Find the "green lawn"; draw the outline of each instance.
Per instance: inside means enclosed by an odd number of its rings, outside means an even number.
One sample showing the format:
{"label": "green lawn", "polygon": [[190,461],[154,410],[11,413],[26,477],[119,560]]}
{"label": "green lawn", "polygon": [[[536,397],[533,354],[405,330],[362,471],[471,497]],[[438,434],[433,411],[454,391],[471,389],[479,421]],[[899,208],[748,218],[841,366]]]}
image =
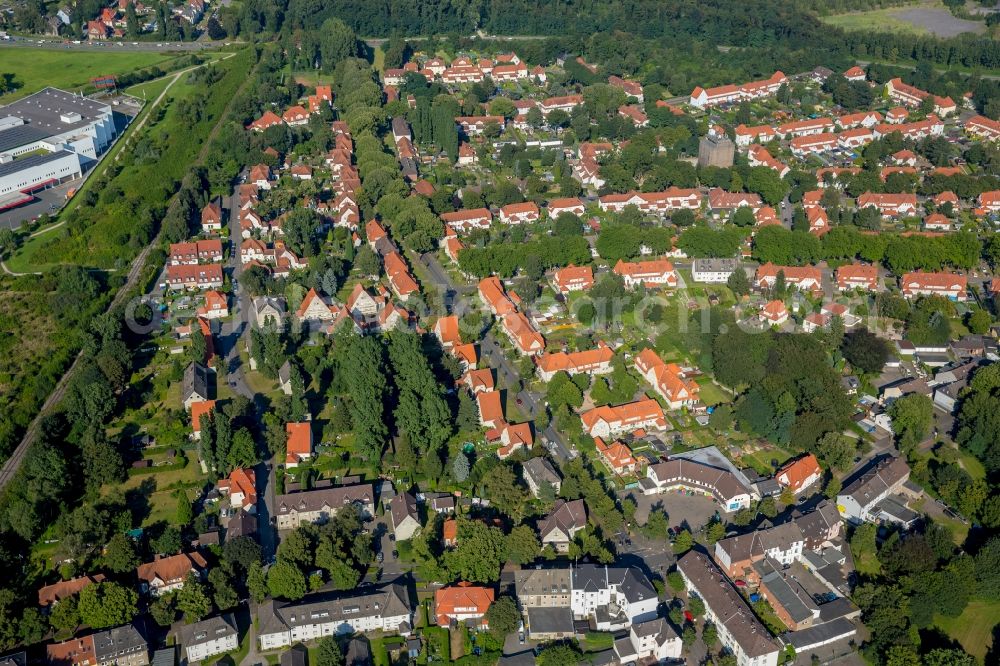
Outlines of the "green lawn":
{"label": "green lawn", "polygon": [[895,17],[901,8],[893,7],[861,12],[857,12],[821,17],[821,21],[830,25],[836,26],[848,31],[870,30],[873,26],[877,26],[879,31],[911,34],[916,35],[924,35],[928,32],[920,27]]}
{"label": "green lawn", "polygon": [[72,90],[88,85],[91,78],[103,75],[120,75],[176,58],[177,54],[127,51],[116,52],[110,48],[81,54],[78,49],[8,48],[3,51],[3,71],[12,73],[24,86],[11,94],[0,98],[0,103],[6,103],[48,86]]}
{"label": "green lawn", "polygon": [[935,624],[951,637],[961,643],[965,650],[982,661],[992,644],[992,633],[994,628],[1000,621],[1000,602],[972,601],[958,618],[949,618],[935,615]]}
{"label": "green lawn", "polygon": [[732,401],[732,396],[710,380],[712,379],[706,375],[699,379],[698,383],[700,387],[700,398],[703,403],[710,406]]}

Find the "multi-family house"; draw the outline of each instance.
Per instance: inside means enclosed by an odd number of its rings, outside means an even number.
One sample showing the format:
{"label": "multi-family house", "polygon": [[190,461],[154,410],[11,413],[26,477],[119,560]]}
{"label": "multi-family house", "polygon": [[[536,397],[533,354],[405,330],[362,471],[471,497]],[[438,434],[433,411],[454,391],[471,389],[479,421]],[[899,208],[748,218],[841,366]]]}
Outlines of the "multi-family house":
{"label": "multi-family house", "polygon": [[538,529],[543,547],[550,544],[557,553],[564,553],[568,552],[570,544],[578,533],[587,526],[587,514],[583,499],[569,501],[557,500],[550,513],[538,523]]}
{"label": "multi-family house", "polygon": [[669,409],[677,409],[696,405],[699,400],[700,388],[697,383],[688,379],[687,374],[681,367],[674,363],[665,363],[653,349],[647,348],[634,357],[635,368],[639,373],[667,403]]}
{"label": "multi-family house", "polygon": [[630,289],[640,284],[646,287],[655,286],[664,286],[672,289],[678,285],[678,276],[672,263],[664,259],[637,262],[627,262],[620,259],[613,268],[613,272],[621,276],[626,287]]}
{"label": "multi-family house", "polygon": [[536,359],[537,373],[542,380],[548,382],[559,372],[565,372],[571,375],[578,374],[598,375],[610,373],[613,369],[612,364],[615,352],[601,340],[594,349],[574,352],[555,352],[544,354]]}
{"label": "multi-family house", "polygon": [[910,470],[905,460],[897,456],[890,456],[880,460],[844,488],[837,498],[837,507],[844,519],[854,524],[866,522],[887,522],[894,523],[905,522],[899,519],[910,516],[901,516],[900,504],[905,509],[905,501],[895,497],[909,478]]}
{"label": "multi-family house", "polygon": [[759,620],[741,596],[707,555],[691,550],[678,561],[678,569],[689,592],[697,595],[705,604],[707,619],[715,624],[720,642],[733,653],[738,666],[777,666],[781,646]]}
{"label": "multi-family house", "polygon": [[323,637],[375,632],[409,634],[412,628],[413,616],[412,605],[406,586],[393,584],[384,588],[331,598],[311,597],[302,602],[291,603],[269,600],[260,606],[257,613],[257,636],[261,650],[272,650],[290,646],[296,643],[313,640]]}
{"label": "multi-family house", "polygon": [[621,663],[661,663],[680,660],[683,652],[683,643],[676,629],[665,618],[656,619],[632,624],[628,636],[616,639],[614,646],[614,654]]}
{"label": "multi-family house", "polygon": [[596,407],[583,412],[580,416],[585,430],[590,436],[608,439],[627,432],[633,432],[640,429],[664,430],[666,426],[666,420],[661,407],[655,400],[647,398],[616,406],[606,406]]}
{"label": "multi-family house", "polygon": [[941,272],[937,273],[927,272],[911,272],[903,275],[899,282],[903,296],[907,298],[936,295],[945,297],[951,300],[962,301],[966,299],[967,276]]}
{"label": "multi-family house", "polygon": [[275,496],[275,513],[276,525],[279,530],[294,529],[304,522],[313,523],[324,523],[346,507],[354,507],[362,517],[367,518],[375,513],[374,490],[372,483],[321,488]]}
{"label": "multi-family house", "polygon": [[557,496],[561,487],[561,478],[551,463],[546,458],[536,457],[522,463],[522,475],[530,491],[534,497],[539,498],[543,496],[543,489],[552,488],[551,498]]}
{"label": "multi-family house", "polygon": [[588,290],[593,286],[594,282],[593,272],[591,266],[579,266],[571,265],[554,271],[552,278],[552,282],[555,288],[562,294],[567,294],[574,291],[583,291]]}
{"label": "multi-family house", "polygon": [[422,526],[416,498],[410,492],[402,492],[392,499],[390,506],[390,512],[394,534],[397,540],[407,540],[413,537]]}
{"label": "multi-family house", "polygon": [[230,613],[181,626],[178,632],[179,643],[189,663],[197,663],[214,656],[237,650],[239,646],[239,634],[233,617]]}
{"label": "multi-family house", "polygon": [[488,628],[486,614],[494,600],[494,590],[466,582],[461,582],[455,585],[439,589],[435,592],[434,601],[434,615],[438,626],[449,627],[460,624],[469,624],[479,628]]}
{"label": "multi-family house", "polygon": [[137,576],[144,591],[154,596],[159,596],[183,588],[185,582],[189,575],[200,577],[204,574],[207,568],[207,563],[201,554],[197,552],[193,552],[164,557],[157,557],[154,561],[140,565],[137,569]]}

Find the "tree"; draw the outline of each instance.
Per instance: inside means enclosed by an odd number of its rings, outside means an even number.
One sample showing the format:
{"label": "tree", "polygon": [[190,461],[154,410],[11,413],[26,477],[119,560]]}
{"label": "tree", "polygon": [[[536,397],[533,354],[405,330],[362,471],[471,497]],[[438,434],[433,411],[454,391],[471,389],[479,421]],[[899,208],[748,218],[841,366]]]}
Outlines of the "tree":
{"label": "tree", "polygon": [[681,555],[690,550],[694,544],[692,535],[686,528],[677,535],[673,544],[673,550],[676,555]]}
{"label": "tree", "polygon": [[515,602],[510,596],[502,596],[491,604],[486,613],[486,617],[491,633],[498,637],[503,637],[517,630],[520,625],[521,617]]}
{"label": "tree", "polygon": [[132,540],[122,533],[117,533],[111,537],[106,546],[103,557],[105,565],[111,570],[117,573],[125,573],[133,570],[139,565],[139,559]]}
{"label": "tree", "polygon": [[135,591],[112,582],[103,582],[86,586],[79,594],[78,608],[81,621],[94,629],[101,629],[131,622],[138,612],[137,606],[138,596]]}
{"label": "tree", "polygon": [[522,565],[531,563],[538,557],[540,546],[534,529],[526,525],[519,525],[511,530],[510,534],[506,538],[506,545],[507,559],[515,564]]}
{"label": "tree", "polygon": [[344,657],[335,636],[327,636],[319,640],[316,651],[316,662],[313,666],[342,666],[344,662]]}
{"label": "tree", "polygon": [[191,501],[188,498],[185,491],[181,490],[176,492],[177,504],[176,515],[175,519],[178,525],[183,526],[189,525],[193,519],[193,509]]}
{"label": "tree", "polygon": [[259,561],[251,562],[247,572],[247,587],[251,597],[255,603],[262,603],[267,596],[269,591],[267,578]]}
{"label": "tree", "polygon": [[231,579],[231,573],[226,571],[224,567],[215,567],[209,571],[208,580],[212,588],[212,598],[216,607],[220,610],[227,610],[236,606],[239,601],[239,596],[233,586]]}
{"label": "tree", "polygon": [[212,603],[207,594],[204,585],[194,573],[189,573],[182,588],[178,591],[176,599],[177,609],[183,613],[187,622],[199,621],[210,613],[212,609]]}
{"label": "tree", "polygon": [[714,646],[718,638],[718,630],[715,624],[707,622],[702,629],[702,639],[706,646],[710,649]]}
{"label": "tree", "polygon": [[685,589],[685,585],[683,577],[679,571],[674,570],[667,574],[667,582],[669,587],[675,594],[679,594]]}
{"label": "tree", "polygon": [[713,545],[725,536],[725,526],[720,520],[713,520],[706,528],[706,541],[711,545]]}
{"label": "tree", "polygon": [[319,32],[320,37],[319,48],[324,70],[331,72],[341,62],[358,54],[358,45],[357,38],[352,30],[342,20],[335,18],[331,18],[324,21]]}
{"label": "tree", "polygon": [[539,666],[575,666],[581,662],[583,655],[574,645],[565,643],[556,643],[543,648],[538,654],[536,662]]}
{"label": "tree", "polygon": [[894,401],[888,410],[900,450],[909,451],[923,440],[929,433],[933,420],[933,404],[930,398],[921,394],[914,393],[903,396]]}
{"label": "tree", "polygon": [[366,244],[361,246],[356,255],[354,261],[354,269],[364,276],[376,276],[380,274],[381,270],[381,266],[378,257],[369,245]]}
{"label": "tree", "polygon": [[727,285],[738,299],[750,293],[751,284],[748,277],[742,266],[738,266],[727,280]]}
{"label": "tree", "polygon": [[696,617],[702,617],[705,613],[705,602],[699,597],[691,596],[688,601],[688,610]]}
{"label": "tree", "polygon": [[453,476],[458,483],[462,483],[468,478],[470,471],[470,467],[468,458],[464,453],[460,452],[453,457],[451,468]]}
{"label": "tree", "polygon": [[971,312],[967,317],[967,326],[972,333],[980,335],[988,332],[992,323],[992,318],[987,310],[979,308]]}
{"label": "tree", "polygon": [[847,361],[858,371],[869,374],[873,374],[881,371],[890,354],[890,348],[889,343],[871,332],[866,328],[858,328],[846,334],[841,345],[841,351]]}
{"label": "tree", "polygon": [[71,596],[52,606],[49,615],[49,620],[52,627],[56,630],[71,631],[76,629],[80,623],[80,616],[78,610],[78,602],[77,597]]}
{"label": "tree", "polygon": [[302,598],[306,593],[307,587],[305,578],[301,570],[292,563],[279,560],[270,569],[267,574],[267,585],[272,596],[295,601]]}
{"label": "tree", "polygon": [[505,552],[505,538],[501,530],[478,521],[459,519],[457,547],[445,553],[444,561],[447,568],[455,578],[472,582],[490,583],[498,579]]}

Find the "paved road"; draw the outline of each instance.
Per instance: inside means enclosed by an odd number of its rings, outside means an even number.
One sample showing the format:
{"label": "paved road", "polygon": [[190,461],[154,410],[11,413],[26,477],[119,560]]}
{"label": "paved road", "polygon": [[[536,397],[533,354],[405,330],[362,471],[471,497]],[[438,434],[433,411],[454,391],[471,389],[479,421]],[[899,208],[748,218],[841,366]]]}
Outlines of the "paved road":
{"label": "paved road", "polygon": [[55,48],[88,52],[122,51],[145,52],[189,52],[217,48],[225,45],[239,42],[200,41],[196,42],[94,42],[82,41],[78,44],[58,38],[44,37],[32,38],[12,36],[11,40],[0,40],[0,48]]}

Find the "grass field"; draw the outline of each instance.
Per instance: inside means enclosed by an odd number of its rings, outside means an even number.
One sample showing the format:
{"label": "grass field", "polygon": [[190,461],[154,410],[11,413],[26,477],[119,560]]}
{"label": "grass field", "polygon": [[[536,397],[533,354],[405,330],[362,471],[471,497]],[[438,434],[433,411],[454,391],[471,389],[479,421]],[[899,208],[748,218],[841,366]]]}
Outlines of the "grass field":
{"label": "grass field", "polygon": [[950,37],[966,32],[982,32],[986,29],[984,23],[959,19],[951,15],[941,2],[932,0],[899,7],[893,7],[821,17],[822,22],[850,31],[873,30],[905,34],[920,35],[932,34],[942,37]]}
{"label": "grass field", "polygon": [[1000,621],[1000,602],[972,601],[958,618],[948,618],[940,616],[935,616],[935,624],[962,645],[966,651],[978,658],[981,663],[991,646],[993,629]]}
{"label": "grass field", "polygon": [[12,94],[0,97],[0,103],[7,103],[48,86],[71,90],[75,90],[89,83],[91,78],[103,75],[119,75],[168,61],[178,57],[174,54],[164,53],[127,51],[117,52],[109,50],[81,53],[76,49],[56,49],[4,48],[2,59],[3,72],[11,72],[24,86]]}

